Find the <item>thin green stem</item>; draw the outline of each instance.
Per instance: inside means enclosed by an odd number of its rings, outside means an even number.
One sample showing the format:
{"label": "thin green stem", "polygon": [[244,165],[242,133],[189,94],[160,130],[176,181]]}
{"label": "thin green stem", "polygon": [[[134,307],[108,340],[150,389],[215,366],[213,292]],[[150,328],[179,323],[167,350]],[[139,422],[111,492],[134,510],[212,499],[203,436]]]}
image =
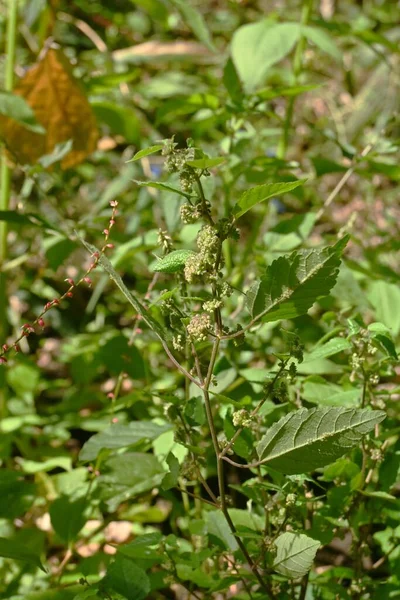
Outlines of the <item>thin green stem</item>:
{"label": "thin green stem", "polygon": [[[17,24],[17,0],[9,0],[8,5],[8,16],[6,40],[6,59],[4,87],[5,91],[11,92],[13,88],[14,78],[15,56]],[[6,275],[2,270],[3,266],[7,259],[7,225],[6,221],[0,221],[0,341],[4,344],[8,329],[7,322],[7,293],[6,289],[7,283]],[[6,152],[3,146],[1,152],[0,181],[0,210],[5,211],[9,209],[9,205],[11,182],[11,172],[7,160]],[[4,370],[0,371],[0,417],[5,417],[7,408],[6,403],[4,380]]]}
{"label": "thin green stem", "polygon": [[[289,142],[289,138],[292,126],[292,121],[296,96],[291,96],[288,101],[282,134],[278,147],[277,156],[280,159],[285,159]],[[301,33],[295,51],[293,62],[293,73],[294,85],[297,85],[303,68],[303,59],[307,41],[305,36]],[[308,24],[311,14],[314,0],[304,0],[301,17],[301,25],[305,26]]]}

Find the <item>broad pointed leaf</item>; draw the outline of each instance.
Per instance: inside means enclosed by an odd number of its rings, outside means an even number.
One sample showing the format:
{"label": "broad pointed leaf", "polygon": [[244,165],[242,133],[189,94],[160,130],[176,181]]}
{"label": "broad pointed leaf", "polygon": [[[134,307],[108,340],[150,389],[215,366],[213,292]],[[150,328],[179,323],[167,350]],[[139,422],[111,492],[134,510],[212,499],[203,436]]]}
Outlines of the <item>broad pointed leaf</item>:
{"label": "broad pointed leaf", "polygon": [[303,576],[310,570],[317,551],[321,543],[303,534],[298,534],[291,532],[285,532],[278,537],[274,542],[277,552],[273,566],[276,571],[281,574],[293,579],[299,578]]}
{"label": "broad pointed leaf", "polygon": [[349,236],[345,236],[333,246],[323,249],[312,249],[293,253],[288,257],[281,257],[274,261],[267,269],[264,277],[253,285],[247,293],[247,306],[254,317],[261,318],[265,321],[271,321],[294,318],[305,314],[318,298],[327,295],[335,284],[341,259],[341,254],[347,243]]}
{"label": "broad pointed leaf", "polygon": [[305,183],[305,180],[296,180],[298,181],[286,182],[270,183],[257,186],[243,193],[243,194],[233,210],[235,218],[238,219],[247,212],[254,206],[273,197],[289,192]]}
{"label": "broad pointed leaf", "polygon": [[374,411],[367,409],[325,408],[302,409],[288,414],[270,427],[257,446],[257,452],[260,459],[265,464],[285,474],[295,474],[308,473],[333,462],[352,448],[359,445],[363,435],[369,432],[387,416],[383,411]]}
{"label": "broad pointed leaf", "polygon": [[117,449],[131,446],[143,440],[151,440],[155,439],[173,427],[170,425],[161,425],[151,422],[142,421],[136,422],[137,421],[126,424],[113,424],[102,431],[92,436],[84,445],[79,456],[80,460],[85,461],[94,460],[102,449]]}
{"label": "broad pointed leaf", "polygon": [[46,572],[43,566],[37,553],[30,549],[26,547],[26,546],[11,539],[0,537],[0,557],[6,558],[29,563],[34,565],[41,569],[42,571]]}

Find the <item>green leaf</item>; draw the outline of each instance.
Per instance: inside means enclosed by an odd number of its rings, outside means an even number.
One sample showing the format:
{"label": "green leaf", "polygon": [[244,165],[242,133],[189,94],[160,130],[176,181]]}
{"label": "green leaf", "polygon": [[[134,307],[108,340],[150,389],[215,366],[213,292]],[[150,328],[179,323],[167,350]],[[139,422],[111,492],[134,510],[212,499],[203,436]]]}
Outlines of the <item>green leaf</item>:
{"label": "green leaf", "polygon": [[123,137],[128,143],[137,144],[140,142],[140,130],[141,126],[137,115],[135,111],[128,107],[119,105],[113,102],[101,101],[95,101],[91,103],[93,111],[98,121],[107,125],[111,135],[118,135]]}
{"label": "green leaf", "polygon": [[152,154],[159,152],[164,147],[163,144],[158,144],[138,151],[133,157],[133,158],[125,162],[133,162],[141,159]]}
{"label": "green leaf", "polygon": [[382,411],[372,411],[368,409],[324,408],[314,408],[312,409],[300,409],[285,416],[269,428],[257,446],[257,452],[260,459],[265,464],[285,474],[299,474],[312,472],[317,468],[325,466],[333,462],[352,448],[359,445],[361,438],[385,418],[386,414]]}
{"label": "green leaf", "polygon": [[56,468],[60,468],[66,471],[71,470],[72,466],[72,458],[69,456],[61,456],[50,458],[41,462],[37,461],[29,460],[17,457],[16,461],[17,460],[21,468],[24,473],[31,474],[50,471]]}
{"label": "green leaf", "polygon": [[320,546],[320,542],[309,537],[307,535],[289,532],[285,532],[278,537],[274,543],[277,551],[273,566],[277,572],[291,579],[301,578],[308,573],[311,568],[317,551]]}
{"label": "green leaf", "polygon": [[310,41],[315,44],[318,48],[332,57],[341,64],[343,55],[327,32],[320,28],[312,26],[307,26],[303,25],[301,28],[301,33]]}
{"label": "green leaf", "polygon": [[[134,308],[137,313],[141,315],[142,319],[157,336],[162,342],[168,338],[168,334],[161,325],[152,317],[141,303],[128,289],[123,282],[121,278],[107,258],[102,254],[100,257],[99,262],[109,276],[116,284],[129,303]],[[91,254],[100,254],[96,247],[88,243],[77,234],[80,241]]]}
{"label": "green leaf", "polygon": [[186,260],[191,256],[196,253],[190,250],[182,249],[171,252],[164,257],[160,259],[154,264],[152,265],[151,269],[153,272],[174,273],[182,270],[185,266]]}
{"label": "green leaf", "polygon": [[231,46],[232,59],[240,78],[244,85],[247,92],[253,92],[258,86],[262,84],[269,69],[275,64],[284,58],[293,48],[300,35],[300,26],[295,23],[275,23],[267,19],[259,22],[242,26],[233,35]]}
{"label": "green leaf", "polygon": [[201,169],[207,169],[218,166],[226,162],[226,158],[222,157],[218,157],[210,158],[205,157],[205,158],[196,159],[187,161],[186,164],[191,167]]}
{"label": "green leaf", "polygon": [[161,425],[148,421],[135,421],[128,424],[122,424],[116,423],[111,425],[102,431],[92,436],[84,445],[78,458],[83,461],[88,461],[95,460],[99,453],[103,449],[117,449],[131,446],[145,440],[153,440],[172,428],[170,424]]}
{"label": "green leaf", "polygon": [[87,506],[87,502],[85,497],[78,498],[77,500],[71,500],[68,496],[64,495],[56,499],[52,504],[49,511],[52,525],[57,534],[64,542],[68,544],[76,539],[77,535],[83,527],[87,520],[84,512]]}
{"label": "green leaf", "polygon": [[213,43],[210,33],[203,17],[200,12],[193,7],[187,0],[170,0],[171,4],[179,11],[183,19],[193,32],[200,42],[201,42],[212,52],[216,52],[216,49]]}
{"label": "green leaf", "polygon": [[160,485],[165,474],[164,470],[155,456],[149,453],[129,452],[130,453],[121,454],[110,457],[102,463],[101,474],[97,479],[100,489],[99,496],[105,501],[110,512],[115,511],[120,504]]}
{"label": "green leaf", "polygon": [[318,298],[328,294],[336,282],[341,254],[347,243],[349,236],[345,236],[333,246],[323,249],[313,249],[292,253],[288,258],[282,257],[276,260],[267,268],[265,276],[253,285],[247,293],[247,305],[253,317],[261,318],[265,321],[274,321],[282,319],[290,319],[305,314]]}
{"label": "green leaf", "polygon": [[[47,132],[42,125],[37,122],[33,110],[22,96],[5,91],[0,91],[0,115],[13,119],[22,125],[27,129],[38,134],[44,134]],[[0,122],[0,135],[1,133],[1,120]]]}
{"label": "green leaf", "polygon": [[357,407],[361,394],[361,390],[356,388],[348,389],[343,389],[343,387],[332,383],[317,375],[314,375],[304,380],[303,385],[302,397],[309,402],[324,406]]}
{"label": "green leaf", "polygon": [[310,353],[304,356],[304,362],[309,362],[321,358],[326,358],[342,352],[342,351],[351,349],[352,347],[351,343],[345,338],[336,337],[331,339],[326,343],[322,345],[317,347]]}
{"label": "green leaf", "polygon": [[368,297],[369,300],[375,309],[376,313],[376,318],[388,327],[393,336],[397,336],[400,332],[400,289],[398,285],[389,283],[384,280],[371,282]]}
{"label": "green leaf", "polygon": [[254,206],[273,197],[287,193],[304,184],[306,180],[297,180],[299,181],[276,183],[270,183],[257,186],[246,191],[241,197],[232,212],[237,220],[239,218],[247,212]]}
{"label": "green leaf", "polygon": [[43,571],[46,572],[46,571],[42,564],[38,555],[33,551],[29,549],[24,545],[16,542],[11,539],[0,537],[0,555],[1,557],[29,563],[39,568]]}
{"label": "green leaf", "polygon": [[155,549],[150,548],[153,546],[158,546],[162,538],[161,532],[154,532],[139,536],[130,543],[121,545],[118,546],[118,552],[130,558],[137,559],[143,558],[146,559],[156,559],[160,558],[160,553]]}
{"label": "green leaf", "polygon": [[144,570],[139,567],[131,560],[117,554],[116,560],[108,567],[106,575],[102,583],[108,588],[120,594],[128,600],[141,600],[146,599],[151,588],[149,579]]}
{"label": "green leaf", "polygon": [[232,551],[236,551],[238,549],[238,545],[222,512],[220,511],[212,511],[207,514],[207,518],[206,520],[208,533],[216,538],[221,541],[224,547]]}
{"label": "green leaf", "polygon": [[240,102],[243,97],[243,93],[241,83],[239,78],[235,67],[231,58],[229,58],[225,66],[223,76],[223,82],[232,100],[236,102]]}
{"label": "green leaf", "polygon": [[143,181],[133,180],[135,183],[141,187],[148,187],[164,191],[175,193],[186,198],[191,195],[185,193],[180,190],[169,185],[161,182],[147,181],[149,182]]}
{"label": "green leaf", "polygon": [[99,597],[97,593],[99,588],[95,587],[97,588],[89,588],[84,590],[76,595],[73,599],[74,600],[89,600],[87,599],[95,600],[100,599],[100,595]]}
{"label": "green leaf", "polygon": [[180,467],[178,459],[174,455],[171,451],[168,455],[166,460],[170,470],[163,479],[161,486],[163,490],[169,490],[177,485],[179,475]]}

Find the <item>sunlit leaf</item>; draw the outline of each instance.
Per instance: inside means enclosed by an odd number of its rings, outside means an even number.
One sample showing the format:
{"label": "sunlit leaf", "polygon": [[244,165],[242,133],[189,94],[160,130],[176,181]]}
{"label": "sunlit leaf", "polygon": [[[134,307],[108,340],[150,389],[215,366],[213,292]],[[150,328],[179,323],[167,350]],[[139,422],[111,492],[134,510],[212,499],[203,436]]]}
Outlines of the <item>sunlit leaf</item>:
{"label": "sunlit leaf", "polygon": [[301,251],[292,253],[288,258],[282,257],[276,260],[267,268],[265,276],[251,287],[247,294],[247,305],[253,316],[268,321],[294,318],[306,313],[318,298],[327,295],[335,284],[340,263],[340,258],[349,238],[345,236],[333,246],[323,249]]}
{"label": "sunlit leaf", "polygon": [[252,92],[262,84],[270,67],[284,58],[293,48],[300,35],[300,26],[296,23],[277,23],[267,19],[256,23],[246,24],[238,29],[233,36],[231,47],[232,59],[247,92]]}
{"label": "sunlit leaf", "polygon": [[306,535],[290,532],[286,532],[277,537],[274,543],[276,550],[276,554],[273,566],[276,571],[281,574],[293,579],[299,578],[305,575],[311,568],[317,551],[321,544],[318,540],[315,540]]}
{"label": "sunlit leaf", "polygon": [[315,408],[311,409],[301,409],[287,415],[272,425],[257,446],[257,452],[261,460],[267,465],[286,474],[308,473],[333,462],[349,450],[360,443],[362,436],[374,429],[375,425],[381,422],[387,415],[382,411],[373,411],[368,409],[338,408]]}
{"label": "sunlit leaf", "polygon": [[273,197],[281,195],[291,191],[305,183],[305,180],[297,180],[299,181],[276,183],[270,183],[257,186],[244,192],[233,210],[236,219],[240,218],[254,206]]}

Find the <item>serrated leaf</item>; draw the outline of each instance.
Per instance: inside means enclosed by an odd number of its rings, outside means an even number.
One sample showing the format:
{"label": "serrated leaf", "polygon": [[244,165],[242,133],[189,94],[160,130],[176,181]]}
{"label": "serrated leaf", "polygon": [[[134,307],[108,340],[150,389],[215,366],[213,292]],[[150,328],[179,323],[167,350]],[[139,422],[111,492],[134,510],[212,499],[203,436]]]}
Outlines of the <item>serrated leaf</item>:
{"label": "serrated leaf", "polygon": [[213,43],[211,35],[202,14],[197,10],[186,0],[170,0],[171,4],[175,6],[181,14],[183,19],[191,29],[200,42],[202,42],[207,48],[215,53],[216,49]]}
{"label": "serrated leaf", "polygon": [[155,272],[172,273],[178,272],[184,268],[187,258],[195,254],[193,251],[183,249],[174,251],[168,254],[164,257],[158,260],[150,269]]}
{"label": "serrated leaf", "polygon": [[13,119],[29,130],[42,135],[45,133],[45,129],[36,120],[35,115],[32,109],[22,97],[7,91],[0,91],[0,114],[8,118]]}
{"label": "serrated leaf", "polygon": [[276,260],[267,268],[265,276],[253,285],[247,293],[247,305],[253,317],[261,318],[265,321],[271,321],[294,318],[305,314],[318,298],[327,295],[335,284],[341,259],[341,254],[347,243],[349,236],[345,236],[333,246],[323,249],[306,250],[292,253],[289,257],[281,257]]}
{"label": "serrated leaf", "polygon": [[29,549],[24,545],[17,542],[11,539],[0,537],[0,557],[24,562],[32,564],[37,567],[46,572],[45,568],[43,566],[38,555],[33,551]]}
{"label": "serrated leaf", "polygon": [[285,532],[278,537],[274,542],[277,552],[273,566],[277,572],[291,579],[296,579],[301,577],[308,573],[311,568],[317,551],[320,546],[320,542],[311,538],[304,534],[298,534],[290,532]]}
{"label": "serrated leaf", "polygon": [[289,192],[304,184],[306,180],[298,180],[291,182],[282,182],[259,185],[244,192],[240,199],[233,209],[233,213],[236,219],[238,219],[247,212],[254,206],[273,197]]}
{"label": "serrated leaf", "polygon": [[121,595],[128,600],[142,600],[146,598],[151,588],[149,579],[144,570],[136,565],[133,561],[118,554],[116,560],[108,567],[106,575],[103,582],[107,589],[111,589]]}
{"label": "serrated leaf", "polygon": [[171,429],[172,425],[160,425],[152,422],[140,421],[135,421],[128,424],[122,424],[116,423],[111,425],[102,431],[92,436],[84,445],[78,458],[83,461],[88,461],[95,460],[99,452],[103,449],[117,449],[131,446],[143,440],[151,440],[155,439],[165,432]]}
{"label": "serrated leaf", "polygon": [[175,193],[186,198],[191,195],[185,193],[180,190],[169,185],[161,182],[147,181],[149,182],[134,180],[135,183],[141,187],[148,187],[164,191]]}
{"label": "serrated leaf", "polygon": [[222,157],[209,158],[205,157],[205,158],[196,159],[187,161],[186,164],[191,167],[201,169],[206,169],[218,166],[226,162],[226,158]]}
{"label": "serrated leaf", "polygon": [[145,157],[158,152],[163,148],[163,144],[157,144],[141,150],[136,153],[135,154],[129,161],[126,161],[127,163],[136,161],[141,159]]}
{"label": "serrated leaf", "polygon": [[260,459],[265,464],[287,475],[308,473],[333,462],[352,448],[358,445],[364,435],[370,431],[387,416],[383,411],[372,411],[368,409],[334,408],[317,408],[309,409],[304,408],[288,414],[270,427],[257,446],[257,452]]}
{"label": "serrated leaf", "polygon": [[46,131],[44,135],[27,129],[24,125],[12,119],[0,116],[0,126],[8,151],[22,164],[33,164],[42,156],[52,153],[56,145],[69,140],[73,140],[73,147],[61,161],[62,168],[69,168],[79,163],[97,148],[98,132],[95,117],[88,101],[71,71],[71,66],[61,51],[51,47],[44,54],[41,60],[28,70],[24,76],[16,85],[14,93],[26,99],[32,110],[38,123],[42,125]]}
{"label": "serrated leaf", "polygon": [[[148,312],[138,299],[128,289],[108,259],[102,254],[100,257],[99,262],[109,276],[115,283],[127,300],[139,315],[141,315],[143,322],[147,324],[149,328],[153,331],[162,342],[168,338],[168,334],[164,329]],[[91,254],[100,254],[96,247],[88,243],[77,234],[80,241]]]}

